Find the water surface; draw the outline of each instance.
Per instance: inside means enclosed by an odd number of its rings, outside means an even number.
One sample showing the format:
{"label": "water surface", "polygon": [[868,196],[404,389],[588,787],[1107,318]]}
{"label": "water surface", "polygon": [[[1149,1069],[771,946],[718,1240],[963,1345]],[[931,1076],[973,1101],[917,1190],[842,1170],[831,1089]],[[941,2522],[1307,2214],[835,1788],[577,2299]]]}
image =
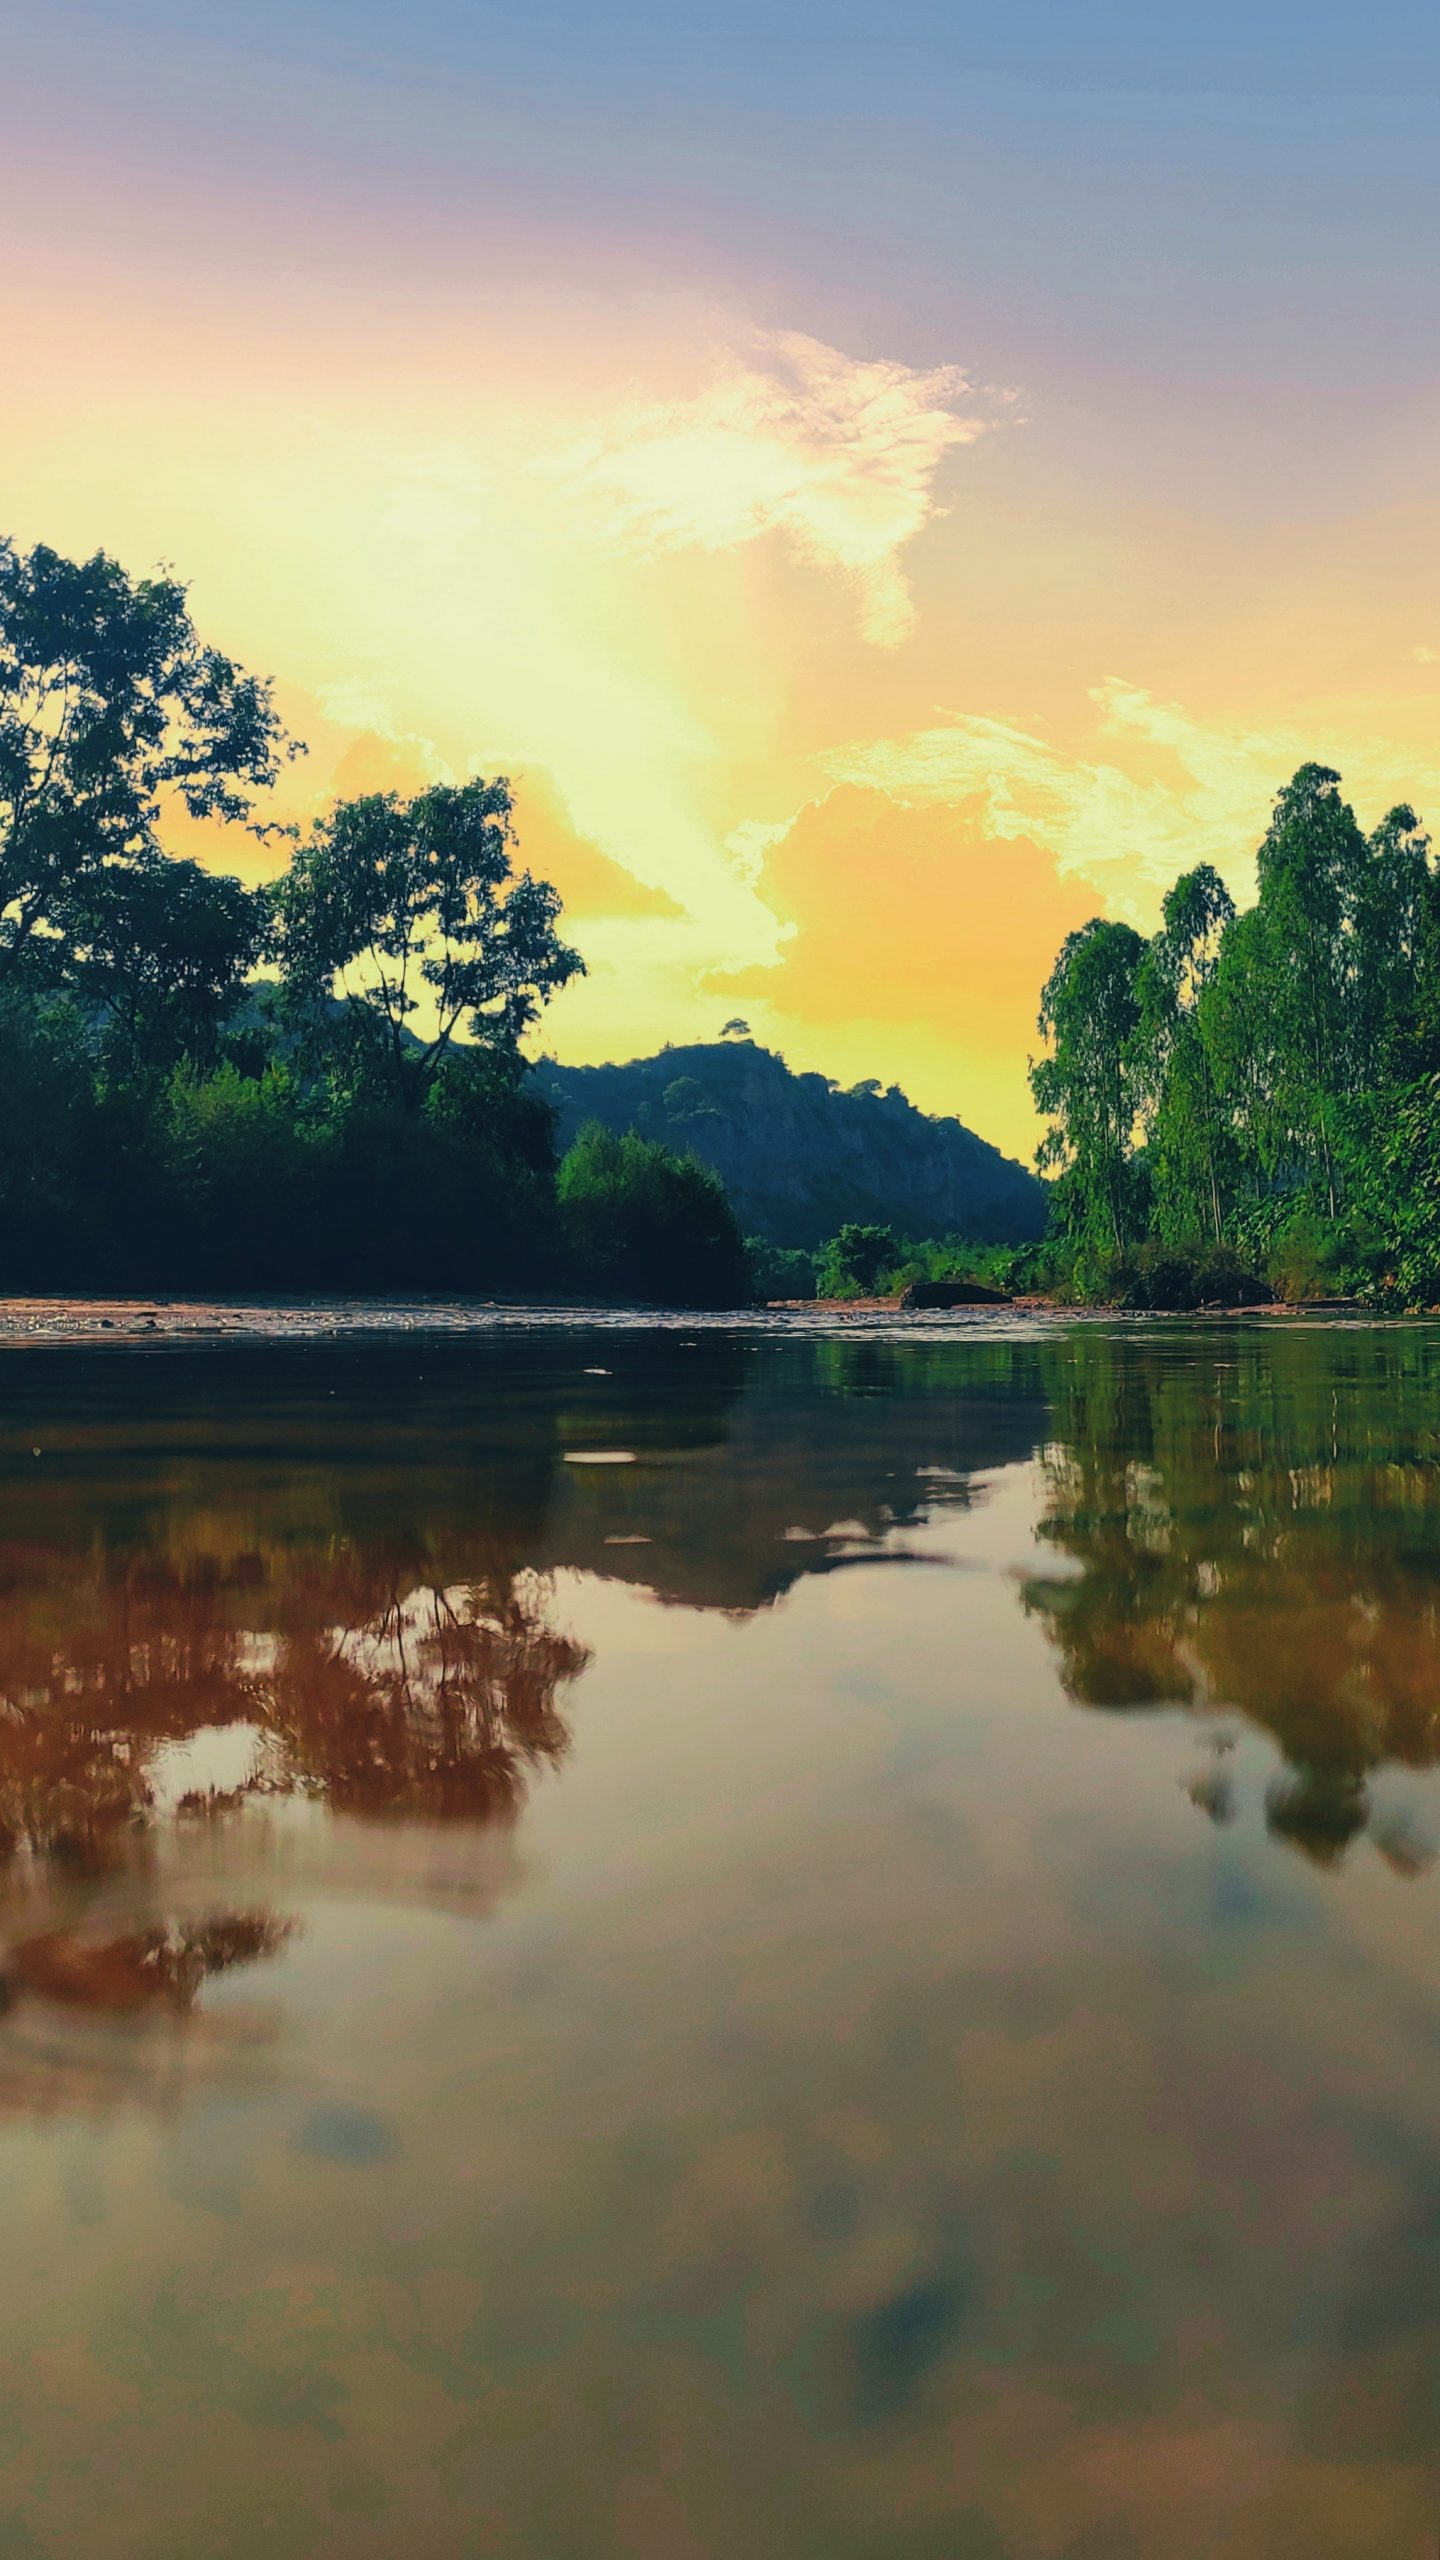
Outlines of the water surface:
{"label": "water surface", "polygon": [[1434,2560],[1440,2407],[1440,1329],[1235,1325],[971,1331],[920,1340],[582,1325],[484,1338],[10,1350],[0,1366],[0,1832],[5,2011],[0,2021],[0,2552],[66,2559],[799,2560]]}

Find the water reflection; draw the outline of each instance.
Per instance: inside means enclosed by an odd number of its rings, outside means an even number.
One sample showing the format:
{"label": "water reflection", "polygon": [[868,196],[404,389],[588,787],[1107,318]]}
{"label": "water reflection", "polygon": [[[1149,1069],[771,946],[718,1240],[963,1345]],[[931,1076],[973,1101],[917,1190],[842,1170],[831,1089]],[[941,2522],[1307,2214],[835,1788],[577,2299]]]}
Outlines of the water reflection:
{"label": "water reflection", "polygon": [[[313,1793],[337,1811],[471,1821],[513,1816],[529,1769],[562,1756],[569,1737],[556,1694],[584,1668],[586,1649],[546,1623],[544,1589],[535,1577],[497,1569],[450,1581],[438,1556],[421,1584],[395,1559],[346,1545],[339,1553],[257,1544],[239,1555],[113,1552],[91,1545],[37,1557],[34,1548],[0,1547],[8,1603],[0,1612],[0,1855],[42,1855],[73,1870],[98,1869],[117,1857],[160,1806],[182,1819],[221,1815],[251,1796]],[[197,1753],[193,1783],[175,1788],[178,1747],[230,1730],[244,1737],[249,1765],[234,1784],[217,1786]],[[165,1767],[172,1777],[166,1804],[156,1776]]]}
{"label": "water reflection", "polygon": [[[0,2230],[12,2417],[0,2443],[0,2545],[100,2560],[240,2555],[615,2560],[823,2551],[834,2560],[1291,2560],[1419,2554],[1432,2528],[1440,2097],[1429,1836],[1437,1383],[1428,1338],[1155,1329],[948,1345],[565,1337],[527,1345],[0,1361]],[[630,1466],[574,1466],[566,1455],[622,1448]]]}
{"label": "water reflection", "polygon": [[[569,1697],[591,1654],[556,1615],[555,1575],[576,1569],[679,1605],[743,1616],[776,1604],[801,1581],[860,1563],[934,1561],[910,1533],[970,1503],[975,1480],[1036,1460],[1040,1538],[1064,1569],[1026,1573],[1021,1605],[1050,1637],[1070,1697],[1112,1712],[1182,1705],[1206,1721],[1206,1758],[1185,1782],[1195,1806],[1222,1826],[1240,1809],[1225,1720],[1245,1719],[1272,1739],[1284,1763],[1266,1796],[1272,1835],[1325,1866],[1367,1828],[1398,1873],[1423,1873],[1433,1848],[1411,1819],[1375,1813],[1369,1779],[1388,1763],[1421,1770],[1440,1759],[1440,1440],[1432,1334],[1155,1329],[948,1345],[606,1336],[602,1364],[578,1341],[263,1349],[142,1359],[72,1350],[9,1362],[0,1417],[0,1854],[77,1877],[129,1862],[157,1822],[217,1822],[244,1807],[295,1796],[352,1816],[476,1826],[513,1822],[535,1772],[561,1763],[571,1743]],[[636,1461],[623,1469],[567,1463],[622,1441]]]}
{"label": "water reflection", "polygon": [[[1068,1693],[1085,1706],[1124,1711],[1177,1702],[1208,1716],[1238,1711],[1273,1739],[1287,1766],[1266,1790],[1270,1832],[1321,1866],[1335,1866],[1373,1817],[1368,1777],[1387,1764],[1422,1770],[1440,1761],[1440,1373],[1432,1330],[1218,1331],[1206,1338],[1159,1328],[1125,1337],[1079,1332],[1045,1360],[1052,1407],[1040,1533],[1069,1569],[1027,1578],[1023,1600],[1053,1638]],[[1434,1851],[1411,1824],[1392,1816],[1379,1821],[1375,1841],[1398,1873],[1423,1872]],[[1219,1823],[1237,1811],[1235,1781],[1215,1766],[1191,1780],[1192,1801]]]}
{"label": "water reflection", "polygon": [[[723,1338],[693,1345],[607,1346],[604,1371],[542,1344],[530,1354],[407,1349],[140,1362],[41,1359],[10,1370],[0,1473],[0,1859],[26,1853],[77,1874],[133,1857],[137,1833],[159,1816],[213,1820],[263,1797],[312,1796],[337,1813],[474,1824],[513,1819],[533,1771],[563,1759],[571,1738],[562,1701],[587,1664],[587,1647],[553,1622],[553,1572],[563,1566],[633,1581],[663,1599],[745,1613],[770,1603],[802,1577],[876,1554],[941,1501],[964,1502],[972,1469],[1029,1453],[1041,1408],[981,1378],[882,1346],[804,1346],[780,1361]],[[613,1438],[617,1413],[641,1463],[598,1484],[565,1457]]]}

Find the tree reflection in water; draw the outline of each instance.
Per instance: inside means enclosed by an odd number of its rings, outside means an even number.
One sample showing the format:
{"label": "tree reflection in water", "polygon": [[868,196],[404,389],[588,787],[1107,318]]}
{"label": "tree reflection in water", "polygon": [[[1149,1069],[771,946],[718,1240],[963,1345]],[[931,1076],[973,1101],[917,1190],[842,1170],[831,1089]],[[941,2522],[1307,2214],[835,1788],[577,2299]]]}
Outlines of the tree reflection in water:
{"label": "tree reflection in water", "polygon": [[[596,1366],[584,1338],[226,1355],[141,1364],[72,1350],[12,1368],[0,1461],[0,1855],[84,1875],[124,1861],[163,1810],[193,1820],[290,1795],[354,1817],[486,1826],[512,1819],[533,1773],[568,1750],[564,1697],[588,1656],[554,1620],[553,1574],[572,1569],[638,1584],[658,1600],[741,1614],[772,1607],[800,1577],[903,1553],[896,1536],[945,1507],[964,1509],[975,1475],[1041,1454],[1042,1536],[1064,1569],[1029,1576],[1022,1603],[1048,1630],[1070,1695],[1092,1708],[1237,1711],[1274,1738],[1287,1764],[1267,1803],[1274,1837],[1328,1864],[1364,1829],[1400,1874],[1421,1873],[1432,1853],[1423,1832],[1375,1803],[1374,1772],[1440,1760],[1440,1345],[1431,1331],[1304,1330],[1230,1324],[906,1344],[609,1336]],[[1223,1746],[1188,1781],[1195,1805],[1222,1824],[1241,1807],[1241,1782]],[[571,1469],[564,1452],[622,1445],[638,1453],[633,1469]]]}
{"label": "tree reflection in water", "polygon": [[198,1572],[152,1556],[137,1567],[90,1555],[74,1576],[37,1574],[37,1559],[0,1551],[7,1605],[0,1607],[0,1844],[8,1857],[23,1849],[79,1869],[101,1866],[157,1808],[157,1769],[165,1749],[232,1726],[253,1730],[253,1767],[237,1788],[186,1790],[175,1810],[190,1817],[256,1796],[305,1793],[349,1814],[479,1822],[512,1817],[531,1768],[561,1758],[569,1740],[556,1692],[584,1668],[586,1649],[547,1623],[545,1584],[523,1571],[413,1584],[394,1562],[348,1550],[332,1560],[253,1550],[228,1571],[209,1558]]}
{"label": "tree reflection in water", "polygon": [[180,2016],[189,2013],[208,1979],[278,1954],[294,1932],[295,1923],[261,1910],[211,1914],[199,1920],[180,1919],[114,1936],[66,1929],[41,1932],[23,1941],[14,1951],[3,1983],[8,2003],[28,1991],[65,2005],[120,2015],[165,2009]]}
{"label": "tree reflection in water", "polygon": [[[1434,1860],[1430,1843],[1404,1819],[1374,1814],[1369,1777],[1387,1763],[1422,1769],[1440,1761],[1440,1346],[1432,1332],[1317,1329],[1285,1335],[1219,1326],[1197,1342],[1194,1329],[1072,1334],[1045,1361],[1053,1413],[1040,1533],[1071,1570],[1029,1578],[1023,1599],[1056,1644],[1068,1692],[1083,1705],[1124,1712],[1174,1702],[1205,1711],[1238,1710],[1273,1737],[1288,1765],[1266,1792],[1270,1832],[1321,1866],[1337,1864],[1366,1826],[1397,1873],[1417,1874]],[[1189,1783],[1190,1798],[1217,1822],[1236,1811],[1236,1786],[1218,1759]]]}

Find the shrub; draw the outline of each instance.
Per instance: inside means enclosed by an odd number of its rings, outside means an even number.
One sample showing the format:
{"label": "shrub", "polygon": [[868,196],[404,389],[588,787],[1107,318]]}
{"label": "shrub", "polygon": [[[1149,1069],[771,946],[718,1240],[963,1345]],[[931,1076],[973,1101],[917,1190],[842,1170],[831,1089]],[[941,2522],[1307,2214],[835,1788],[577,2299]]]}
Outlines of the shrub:
{"label": "shrub", "polygon": [[752,1295],[759,1301],[813,1299],[816,1295],[815,1257],[806,1251],[778,1246],[759,1236],[745,1238],[745,1251]]}
{"label": "shrub", "polygon": [[558,1196],[562,1233],[573,1276],[583,1286],[609,1295],[632,1296],[668,1304],[717,1305],[747,1303],[751,1292],[744,1244],[720,1176],[693,1156],[676,1154],[658,1142],[591,1123],[581,1130],[558,1169]]}
{"label": "shrub", "polygon": [[816,1265],[817,1292],[821,1297],[851,1298],[875,1295],[882,1275],[895,1263],[899,1247],[889,1226],[846,1222],[822,1249]]}
{"label": "shrub", "polygon": [[1212,1245],[1180,1247],[1151,1243],[1129,1254],[1108,1257],[1091,1276],[1085,1293],[1100,1302],[1135,1311],[1186,1312],[1205,1307],[1231,1307],[1262,1302],[1271,1294],[1266,1282],[1245,1266],[1229,1247]]}

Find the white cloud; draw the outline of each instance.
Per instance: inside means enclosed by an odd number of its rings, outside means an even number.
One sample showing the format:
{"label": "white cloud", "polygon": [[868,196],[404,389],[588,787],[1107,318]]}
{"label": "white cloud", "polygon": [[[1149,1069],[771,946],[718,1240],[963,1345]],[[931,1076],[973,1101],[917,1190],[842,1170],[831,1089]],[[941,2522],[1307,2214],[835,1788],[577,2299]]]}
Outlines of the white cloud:
{"label": "white cloud", "polygon": [[623,547],[657,552],[683,549],[728,550],[776,532],[805,560],[845,576],[857,591],[861,630],[877,646],[895,646],[914,624],[913,605],[899,555],[935,512],[934,482],[946,452],[981,435],[985,421],[960,405],[972,396],[968,378],[954,365],[919,371],[896,362],[856,360],[808,336],[783,332],[759,340],[756,361],[733,365],[695,398],[639,408],[614,420],[560,459],[559,469],[585,501],[606,538]]}
{"label": "white cloud", "polygon": [[766,855],[788,835],[794,822],[792,817],[775,822],[744,820],[725,839],[726,850],[733,856],[739,876],[752,886],[756,886],[762,877]]}
{"label": "white cloud", "polygon": [[1114,679],[1091,690],[1098,740],[1113,742],[1113,752],[1075,753],[1000,721],[962,715],[904,738],[854,746],[824,760],[833,780],[871,785],[905,802],[977,803],[982,830],[1000,842],[1025,837],[1051,852],[1060,871],[1083,876],[1121,913],[1146,914],[1179,873],[1202,861],[1212,862],[1242,898],[1251,894],[1254,856],[1278,788],[1306,760],[1334,761],[1366,825],[1401,797],[1440,808],[1440,769],[1401,746],[1369,736],[1352,741],[1289,727],[1260,732],[1199,721],[1179,705],[1162,703],[1142,689]]}

